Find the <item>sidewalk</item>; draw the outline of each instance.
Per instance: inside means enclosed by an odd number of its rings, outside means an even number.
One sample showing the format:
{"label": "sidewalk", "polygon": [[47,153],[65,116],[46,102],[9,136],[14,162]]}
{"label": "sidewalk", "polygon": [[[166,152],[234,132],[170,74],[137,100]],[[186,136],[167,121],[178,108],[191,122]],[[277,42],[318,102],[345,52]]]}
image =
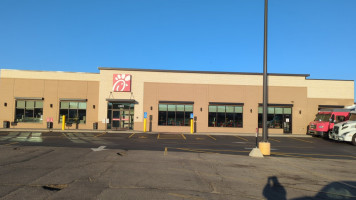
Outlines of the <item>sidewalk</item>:
{"label": "sidewalk", "polygon": [[[67,129],[63,130],[59,129],[32,129],[10,128],[8,129],[4,128],[0,128],[0,132],[49,132],[76,133],[101,133],[106,132],[110,134],[141,133],[145,133],[142,131],[129,130],[121,131],[104,130],[78,129]],[[256,136],[256,133],[237,133],[215,132],[204,132],[192,133],[194,134],[187,132],[144,132],[147,134],[174,134],[195,135],[209,135],[240,136]],[[300,137],[305,138],[312,137],[312,136],[304,134],[270,134],[267,136],[272,137]],[[259,137],[263,136],[259,133]]]}

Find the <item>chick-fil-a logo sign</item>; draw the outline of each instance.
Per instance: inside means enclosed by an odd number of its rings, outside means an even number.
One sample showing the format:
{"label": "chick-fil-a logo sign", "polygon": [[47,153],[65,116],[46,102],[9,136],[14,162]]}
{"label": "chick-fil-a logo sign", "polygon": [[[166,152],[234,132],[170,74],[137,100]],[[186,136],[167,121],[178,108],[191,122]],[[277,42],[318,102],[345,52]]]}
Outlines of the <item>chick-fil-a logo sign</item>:
{"label": "chick-fil-a logo sign", "polygon": [[129,74],[113,74],[113,86],[112,90],[115,92],[130,92],[131,90],[131,75]]}

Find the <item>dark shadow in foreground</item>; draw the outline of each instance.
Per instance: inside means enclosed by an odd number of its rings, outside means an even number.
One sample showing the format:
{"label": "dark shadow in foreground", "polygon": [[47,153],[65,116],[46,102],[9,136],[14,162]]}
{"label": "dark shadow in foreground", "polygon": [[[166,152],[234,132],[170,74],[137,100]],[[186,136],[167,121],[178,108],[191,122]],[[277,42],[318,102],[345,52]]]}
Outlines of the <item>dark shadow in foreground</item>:
{"label": "dark shadow in foreground", "polygon": [[352,181],[341,181],[339,182],[333,182],[329,184],[324,187],[313,197],[306,197],[308,196],[292,199],[295,200],[313,200],[330,199],[339,200],[339,199],[343,200],[356,199],[356,182]]}
{"label": "dark shadow in foreground", "polygon": [[278,178],[275,176],[270,176],[272,177],[268,177],[267,182],[263,190],[263,194],[266,199],[269,200],[285,200],[286,198],[286,191],[283,186],[279,183]]}

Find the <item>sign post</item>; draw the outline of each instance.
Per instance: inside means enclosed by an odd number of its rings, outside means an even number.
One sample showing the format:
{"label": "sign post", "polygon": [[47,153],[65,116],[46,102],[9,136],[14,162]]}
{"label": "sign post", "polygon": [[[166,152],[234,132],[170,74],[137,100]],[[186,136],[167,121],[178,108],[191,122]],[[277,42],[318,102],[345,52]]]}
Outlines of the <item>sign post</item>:
{"label": "sign post", "polygon": [[147,112],[144,112],[144,132],[148,131],[147,130]]}
{"label": "sign post", "polygon": [[194,114],[192,113],[190,113],[190,122],[191,128],[190,133],[193,134],[194,130],[194,126],[193,122]]}

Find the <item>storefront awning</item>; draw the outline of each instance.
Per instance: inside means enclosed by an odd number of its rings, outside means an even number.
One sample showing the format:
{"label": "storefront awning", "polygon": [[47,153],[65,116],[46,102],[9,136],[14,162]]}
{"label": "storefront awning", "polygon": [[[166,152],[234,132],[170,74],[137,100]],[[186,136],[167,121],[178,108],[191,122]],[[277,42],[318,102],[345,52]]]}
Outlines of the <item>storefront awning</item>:
{"label": "storefront awning", "polygon": [[[268,106],[281,107],[293,107],[293,104],[268,104]],[[259,103],[259,106],[263,106],[263,103]]]}
{"label": "storefront awning", "polygon": [[159,101],[160,104],[194,104],[194,102],[192,101]]}
{"label": "storefront awning", "polygon": [[87,101],[87,99],[72,98],[71,98],[59,98],[60,101]]}
{"label": "storefront awning", "polygon": [[44,98],[42,97],[15,97],[16,100],[44,100]]}
{"label": "storefront awning", "polygon": [[137,104],[138,102],[134,100],[136,99],[111,99],[107,98],[106,101],[110,102],[125,103],[130,103]]}
{"label": "storefront awning", "polygon": [[242,106],[245,104],[243,103],[238,103],[224,102],[209,102],[209,105],[225,105],[238,106]]}

